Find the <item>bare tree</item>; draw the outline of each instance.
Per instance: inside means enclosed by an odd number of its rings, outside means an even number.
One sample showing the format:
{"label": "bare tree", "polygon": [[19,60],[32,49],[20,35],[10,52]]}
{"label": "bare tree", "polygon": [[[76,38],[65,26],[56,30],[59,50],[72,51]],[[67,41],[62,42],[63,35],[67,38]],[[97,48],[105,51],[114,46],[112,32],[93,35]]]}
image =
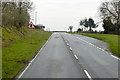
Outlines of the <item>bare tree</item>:
{"label": "bare tree", "polygon": [[119,18],[119,13],[120,15],[118,8],[118,3],[113,1],[109,2],[103,2],[99,10],[100,10],[100,15],[101,19],[106,20],[110,19],[111,21],[114,25],[113,28],[114,26],[115,30],[116,32],[118,28],[117,24],[118,26]]}
{"label": "bare tree", "polygon": [[118,8],[118,3],[113,1],[109,2],[103,2],[99,10],[100,10],[100,17],[103,19],[107,19],[108,17],[111,18],[112,22],[118,24],[118,17],[119,13]]}

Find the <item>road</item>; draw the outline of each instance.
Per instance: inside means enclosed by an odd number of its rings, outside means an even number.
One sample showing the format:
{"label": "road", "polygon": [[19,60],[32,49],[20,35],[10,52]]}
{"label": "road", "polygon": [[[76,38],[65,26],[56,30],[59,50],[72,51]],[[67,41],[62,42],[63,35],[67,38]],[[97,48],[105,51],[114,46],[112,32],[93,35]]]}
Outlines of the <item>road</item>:
{"label": "road", "polygon": [[37,56],[31,62],[28,66],[21,74],[19,77],[20,78],[81,78],[88,79],[88,80],[92,78],[92,79],[105,78],[118,78],[118,59],[110,54],[108,53],[111,53],[107,50],[108,44],[99,40],[84,36],[80,35],[71,34],[65,33],[53,33],[51,37],[50,37],[48,41],[44,46],[39,52]]}

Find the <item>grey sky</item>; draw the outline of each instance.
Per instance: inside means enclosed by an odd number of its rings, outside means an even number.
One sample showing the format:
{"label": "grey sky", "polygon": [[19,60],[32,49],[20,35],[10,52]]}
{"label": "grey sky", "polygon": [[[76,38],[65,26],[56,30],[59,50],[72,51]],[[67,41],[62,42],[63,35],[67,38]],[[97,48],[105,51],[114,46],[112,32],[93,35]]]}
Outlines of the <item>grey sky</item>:
{"label": "grey sky", "polygon": [[[50,30],[68,30],[68,26],[74,26],[73,30],[77,30],[79,23],[80,19],[84,19],[85,17],[87,18],[91,17],[95,19],[95,22],[100,21],[98,13],[98,9],[101,4],[102,1],[106,1],[104,0],[30,0],[33,1],[36,9],[31,14],[33,15],[32,18],[36,17],[34,16],[36,11],[37,11],[37,24],[42,24],[46,26],[46,30],[48,28],[50,28]],[[101,26],[100,26],[96,29],[99,30],[103,30]]]}

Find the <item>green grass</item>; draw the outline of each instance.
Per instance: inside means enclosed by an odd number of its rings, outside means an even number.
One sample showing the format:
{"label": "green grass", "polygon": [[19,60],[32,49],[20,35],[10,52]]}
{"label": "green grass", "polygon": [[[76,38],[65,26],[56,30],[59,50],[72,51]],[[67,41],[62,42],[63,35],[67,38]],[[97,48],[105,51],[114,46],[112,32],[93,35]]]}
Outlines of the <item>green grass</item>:
{"label": "green grass", "polygon": [[[2,46],[1,48],[2,43],[2,39],[0,39],[0,78],[1,80],[2,76]],[[2,29],[0,27],[0,38],[2,37]]]}
{"label": "green grass", "polygon": [[[118,56],[120,56],[120,53],[118,51],[118,35],[108,34],[99,34],[85,33],[78,33],[82,35],[91,37],[96,38],[100,40],[104,41],[109,44],[109,49]],[[78,34],[77,32],[76,34]]]}
{"label": "green grass", "polygon": [[2,77],[2,49],[0,47],[0,80]]}
{"label": "green grass", "polygon": [[[50,36],[53,33],[38,30],[34,29],[36,30],[32,30],[32,44],[30,44],[31,39],[30,34],[30,30],[26,29],[27,30],[29,30],[26,33],[25,39],[17,39],[18,37],[13,41],[6,47],[3,47],[2,50],[2,78],[11,78],[15,77],[15,76],[25,65],[35,54],[43,45]],[[5,32],[2,34],[6,34]],[[7,36],[8,38],[8,35],[4,35]],[[8,39],[5,39],[5,40],[6,41]],[[7,37],[3,37],[5,38]]]}

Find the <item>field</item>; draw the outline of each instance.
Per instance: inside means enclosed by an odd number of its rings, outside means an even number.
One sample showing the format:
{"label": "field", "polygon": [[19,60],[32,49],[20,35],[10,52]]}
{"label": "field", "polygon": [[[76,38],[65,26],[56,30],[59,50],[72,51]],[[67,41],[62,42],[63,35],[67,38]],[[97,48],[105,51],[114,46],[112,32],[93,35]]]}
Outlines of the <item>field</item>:
{"label": "field", "polygon": [[[43,45],[46,41],[50,37],[52,33],[43,31],[44,30],[36,30],[38,29],[32,30],[32,45],[31,42],[31,30],[29,29],[25,29],[26,31],[24,33],[25,36],[23,38],[19,36],[16,35],[23,35],[21,34],[12,34],[14,33],[9,34],[5,31],[3,29],[3,40],[4,38],[3,42],[2,55],[2,78],[11,78],[15,77],[18,72],[27,64],[29,60],[33,58],[33,57],[37,52]],[[15,30],[14,31],[15,33]],[[16,37],[13,37],[14,36]]]}

